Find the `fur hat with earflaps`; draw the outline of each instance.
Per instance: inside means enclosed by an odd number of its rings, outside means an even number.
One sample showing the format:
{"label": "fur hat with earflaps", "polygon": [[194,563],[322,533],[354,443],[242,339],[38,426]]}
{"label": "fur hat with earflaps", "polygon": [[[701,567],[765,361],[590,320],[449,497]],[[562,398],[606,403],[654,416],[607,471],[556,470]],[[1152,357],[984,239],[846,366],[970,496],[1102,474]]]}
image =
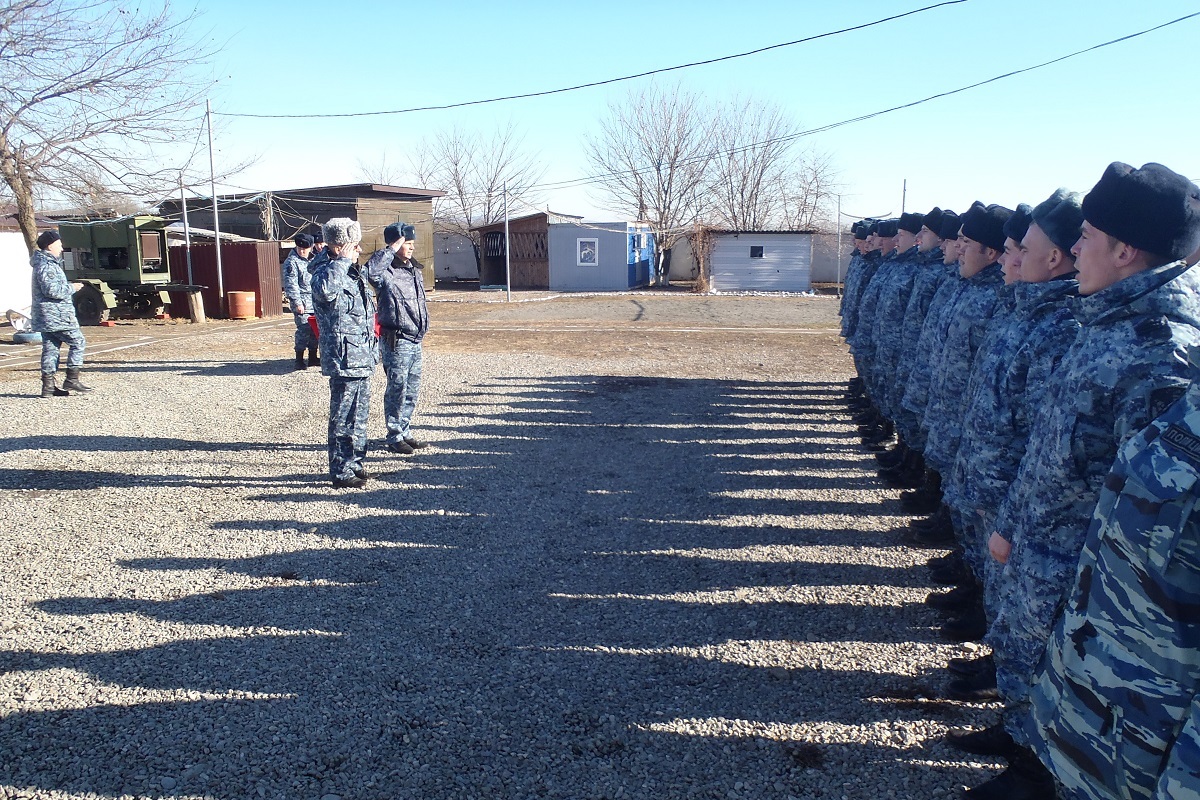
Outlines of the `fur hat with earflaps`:
{"label": "fur hat with earflaps", "polygon": [[358,222],[349,218],[333,218],[324,223],[322,230],[325,242],[328,246],[335,247],[359,243],[362,238],[361,228]]}

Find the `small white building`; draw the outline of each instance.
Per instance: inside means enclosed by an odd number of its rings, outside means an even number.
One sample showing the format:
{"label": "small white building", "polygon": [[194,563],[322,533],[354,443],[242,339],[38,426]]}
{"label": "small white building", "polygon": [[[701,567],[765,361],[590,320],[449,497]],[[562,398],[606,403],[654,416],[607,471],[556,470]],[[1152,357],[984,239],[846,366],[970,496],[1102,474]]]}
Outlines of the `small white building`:
{"label": "small white building", "polygon": [[459,233],[434,230],[435,271],[436,281],[479,281],[479,268],[474,245],[469,237]]}
{"label": "small white building", "polygon": [[32,272],[29,262],[30,257],[22,233],[0,230],[0,321],[5,320],[5,312],[11,309],[28,316],[32,302]]}
{"label": "small white building", "polygon": [[[713,291],[728,292],[752,291],[775,292],[805,292],[811,290],[815,235],[813,231],[746,231],[708,230],[714,240],[707,267],[709,286]],[[673,247],[670,278],[684,280],[699,276],[690,236]]]}

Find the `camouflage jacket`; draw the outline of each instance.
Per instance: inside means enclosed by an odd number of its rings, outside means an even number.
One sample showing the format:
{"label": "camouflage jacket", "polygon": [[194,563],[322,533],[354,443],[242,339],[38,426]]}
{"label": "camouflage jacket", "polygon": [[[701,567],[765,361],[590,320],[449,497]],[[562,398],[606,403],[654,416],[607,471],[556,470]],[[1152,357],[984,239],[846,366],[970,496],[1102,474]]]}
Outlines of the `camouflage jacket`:
{"label": "camouflage jacket", "polygon": [[958,268],[954,266],[940,286],[930,303],[911,360],[911,365],[900,408],[915,415],[918,421],[923,420],[934,370],[940,359],[945,342],[946,330],[952,319],[953,309],[967,283],[959,277]]}
{"label": "camouflage jacket", "polygon": [[950,490],[963,514],[974,518],[976,510],[996,511],[1015,477],[1028,442],[1032,416],[1041,406],[1043,390],[1080,327],[1072,315],[1070,299],[1077,296],[1078,283],[1070,276],[1039,283],[1019,283],[1009,286],[1012,312],[977,356],[968,393],[968,408]]}
{"label": "camouflage jacket", "polygon": [[856,288],[861,280],[862,272],[864,265],[864,256],[856,250],[851,257],[845,272],[843,280],[842,295],[839,307],[839,314],[842,318],[841,329],[844,338],[847,333],[847,315],[851,313],[853,304],[852,295],[852,288],[856,293]]}
{"label": "camouflage jacket", "polygon": [[851,349],[857,359],[864,363],[873,364],[875,352],[874,323],[880,296],[893,280],[899,263],[895,254],[882,257],[870,281],[863,290],[857,313],[858,317],[853,335],[850,340]]}
{"label": "camouflage jacket", "polygon": [[[1200,384],[1192,384],[1185,396],[1146,429],[1127,441],[1106,478],[1079,559],[1075,582],[1065,609],[1054,628],[1024,722],[1041,757],[1064,785],[1081,796],[1092,798],[1151,798],[1168,749],[1189,719],[1200,683],[1200,518],[1194,514],[1200,488]],[[1194,793],[1200,783],[1193,772],[1190,784]],[[1196,741],[1182,743],[1195,756]]]}
{"label": "camouflage jacket", "polygon": [[872,335],[875,343],[872,378],[878,407],[889,418],[894,417],[891,400],[896,367],[901,343],[900,334],[904,314],[920,269],[917,250],[915,246],[908,251],[896,255],[888,285],[882,286],[875,312]]}
{"label": "camouflage jacket", "polygon": [[1181,396],[1190,378],[1187,349],[1200,341],[1200,272],[1178,262],[1143,271],[1072,304],[1081,329],[1063,358],[1032,425],[1027,450],[997,516],[997,529],[1013,546],[1001,576],[1007,588],[992,628],[1019,637],[1007,653],[996,652],[998,682],[1012,701],[1020,701],[1074,577],[1082,545],[1104,478],[1122,444],[1152,421]]}
{"label": "camouflage jacket", "polygon": [[1159,778],[1155,800],[1200,800],[1200,784],[1195,777],[1200,774],[1200,691],[1192,699],[1190,715],[1171,748]]}
{"label": "camouflage jacket", "polygon": [[353,378],[369,377],[374,371],[378,352],[378,340],[375,334],[375,300],[361,268],[348,258],[330,259],[326,250],[313,259],[311,288],[319,330],[322,373],[330,377]]}
{"label": "camouflage jacket", "polygon": [[956,267],[947,267],[942,263],[943,253],[939,247],[925,253],[918,253],[916,275],[904,310],[896,329],[897,339],[895,354],[895,367],[888,389],[889,394],[888,405],[899,416],[902,411],[901,403],[907,379],[912,367],[914,354],[924,321],[937,291]]}
{"label": "camouflage jacket", "polygon": [[[301,256],[294,248],[282,264],[282,273],[283,291],[288,300],[293,313],[300,313],[311,314],[313,310],[313,305],[310,286],[309,261]],[[299,311],[302,307],[303,313]]]}
{"label": "camouflage jacket", "polygon": [[856,273],[857,280],[852,284],[848,281],[846,288],[844,300],[843,335],[848,343],[855,335],[863,295],[882,263],[882,257],[877,250],[864,255],[861,264],[861,268]]}
{"label": "camouflage jacket", "polygon": [[946,329],[945,345],[934,369],[923,424],[929,435],[924,454],[928,463],[941,472],[949,473],[957,453],[965,409],[964,404],[975,355],[983,343],[997,305],[997,288],[1004,283],[1000,264],[992,264],[964,281],[965,286],[952,310],[947,310],[951,318]]}
{"label": "camouflage jacket", "polygon": [[73,302],[74,290],[67,279],[63,267],[63,261],[44,250],[39,249],[30,256],[32,300],[31,323],[33,331],[48,332],[74,329],[79,327]]}

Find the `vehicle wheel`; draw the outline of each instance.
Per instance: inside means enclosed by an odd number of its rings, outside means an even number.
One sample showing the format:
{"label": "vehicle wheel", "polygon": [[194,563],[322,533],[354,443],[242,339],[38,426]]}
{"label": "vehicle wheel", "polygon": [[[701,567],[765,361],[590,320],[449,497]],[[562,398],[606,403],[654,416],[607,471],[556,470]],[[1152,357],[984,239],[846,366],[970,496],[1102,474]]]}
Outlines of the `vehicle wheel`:
{"label": "vehicle wheel", "polygon": [[73,301],[75,306],[77,318],[81,326],[93,326],[98,325],[109,318],[109,310],[104,304],[102,295],[94,287],[85,284],[83,288],[75,293]]}

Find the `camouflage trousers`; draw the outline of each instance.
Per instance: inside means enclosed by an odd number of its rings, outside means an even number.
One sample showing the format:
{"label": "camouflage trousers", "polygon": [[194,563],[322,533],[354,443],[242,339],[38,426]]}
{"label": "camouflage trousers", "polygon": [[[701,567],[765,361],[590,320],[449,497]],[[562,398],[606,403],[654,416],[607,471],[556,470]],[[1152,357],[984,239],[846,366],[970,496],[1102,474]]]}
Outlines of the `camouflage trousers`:
{"label": "camouflage trousers", "polygon": [[330,474],[333,479],[349,479],[363,469],[367,443],[367,427],[370,393],[370,376],[362,378],[330,377],[330,408],[328,428],[328,450]]}
{"label": "camouflage trousers", "polygon": [[79,368],[83,366],[86,342],[80,328],[76,327],[72,329],[42,332],[43,345],[41,359],[41,370],[43,374],[53,374],[58,370],[60,359],[60,349],[64,344],[69,346],[67,368]]}
{"label": "camouflage trousers", "polygon": [[310,350],[316,353],[318,346],[318,338],[314,333],[309,321],[311,314],[306,313],[304,314],[294,314],[296,329],[294,336],[294,349],[297,351]]}
{"label": "camouflage trousers", "polygon": [[1196,780],[1200,772],[1200,694],[1193,699],[1190,715],[1171,748],[1164,768],[1161,773],[1153,796],[1154,800],[1200,800],[1200,781]]}
{"label": "camouflage trousers", "polygon": [[392,345],[392,338],[386,335],[381,337],[382,361],[386,373],[387,383],[384,395],[384,410],[388,443],[396,443],[411,437],[410,424],[419,396],[423,365],[422,344],[408,341],[397,337]]}

